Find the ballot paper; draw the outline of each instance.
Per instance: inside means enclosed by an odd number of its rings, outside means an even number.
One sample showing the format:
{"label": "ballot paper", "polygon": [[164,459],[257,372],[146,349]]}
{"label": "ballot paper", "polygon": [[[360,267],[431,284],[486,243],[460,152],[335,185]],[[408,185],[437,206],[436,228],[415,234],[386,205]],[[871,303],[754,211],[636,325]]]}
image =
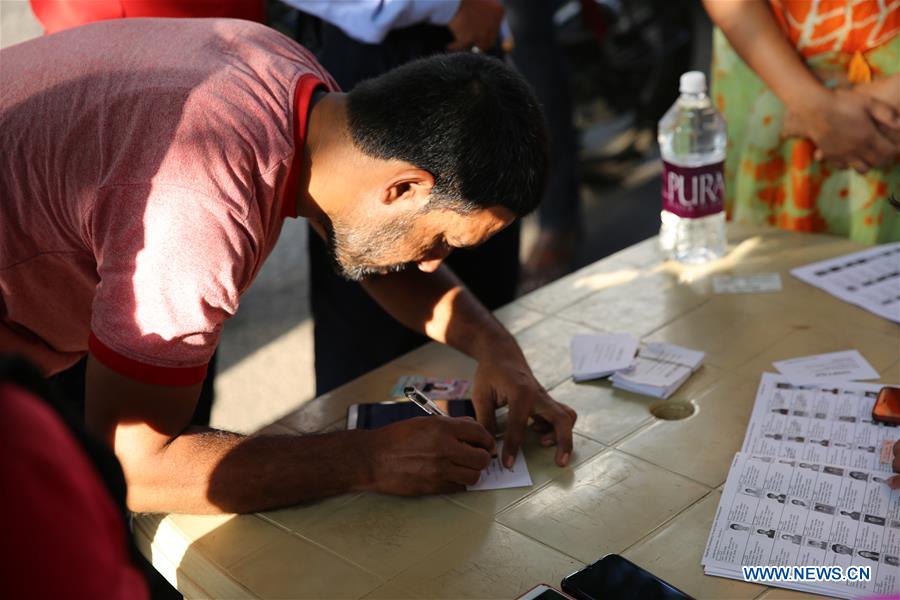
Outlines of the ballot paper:
{"label": "ballot paper", "polygon": [[715,276],[713,280],[714,293],[721,294],[754,293],[777,292],[782,290],[782,285],[781,278],[779,273],[759,273],[757,274],[738,276]]}
{"label": "ballot paper", "polygon": [[577,335],[572,338],[570,346],[573,375],[573,379],[577,382],[601,378],[620,370],[629,368],[634,364],[639,342],[638,338],[630,334],[607,333],[609,334],[600,334]]}
{"label": "ballot paper", "polygon": [[473,485],[467,486],[467,491],[482,491],[521,487],[529,487],[533,485],[523,452],[520,447],[512,468],[508,469],[503,466],[501,461],[503,443],[501,439],[497,444],[497,457],[492,459],[488,466],[483,470],[480,479]]}
{"label": "ballot paper", "polygon": [[882,464],[880,460],[881,449],[885,441],[892,442],[898,438],[898,427],[872,421],[872,412],[881,384],[854,383],[796,382],[782,375],[764,373],[761,380],[741,451],[747,453],[801,461],[805,463],[823,463],[858,469],[887,473],[891,472],[890,464]]}
{"label": "ballot paper", "polygon": [[669,398],[702,364],[705,353],[666,343],[648,343],[640,352],[632,369],[615,372],[611,379],[613,387],[645,395],[661,398]]}
{"label": "ballot paper", "polygon": [[878,246],[859,252],[793,269],[792,275],[843,300],[857,305],[880,316],[900,323],[900,242]]}
{"label": "ballot paper", "polygon": [[845,570],[852,565],[870,567],[870,581],[786,582],[765,581],[768,585],[845,598],[873,595],[900,594],[900,490],[892,490],[882,473],[823,463],[812,463],[739,453],[734,458],[714,519],[702,561],[706,574],[744,580],[743,566],[840,566]]}
{"label": "ballot paper", "polygon": [[470,382],[462,379],[441,379],[423,376],[401,376],[389,394],[391,398],[405,398],[404,388],[409,386],[416,387],[432,400],[438,400],[461,399],[466,398],[470,387]]}
{"label": "ballot paper", "polygon": [[879,379],[879,374],[857,350],[844,351],[803,357],[776,362],[772,363],[779,372],[794,379],[813,381],[850,381],[872,379]]}

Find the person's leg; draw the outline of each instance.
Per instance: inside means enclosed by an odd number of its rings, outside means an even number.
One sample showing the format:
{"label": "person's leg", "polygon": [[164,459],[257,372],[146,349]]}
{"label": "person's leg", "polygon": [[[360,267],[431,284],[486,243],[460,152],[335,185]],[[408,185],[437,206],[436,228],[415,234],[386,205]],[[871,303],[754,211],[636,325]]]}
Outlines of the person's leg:
{"label": "person's leg", "polygon": [[567,69],[561,49],[556,41],[553,20],[555,2],[548,0],[504,0],[508,21],[513,37],[512,59],[517,68],[531,85],[543,108],[548,127],[550,150],[550,165],[546,190],[539,211],[541,233],[538,242],[526,262],[524,276],[532,281],[532,285],[545,283],[565,273],[572,265],[581,227],[577,149],[577,144],[573,120],[573,105]]}

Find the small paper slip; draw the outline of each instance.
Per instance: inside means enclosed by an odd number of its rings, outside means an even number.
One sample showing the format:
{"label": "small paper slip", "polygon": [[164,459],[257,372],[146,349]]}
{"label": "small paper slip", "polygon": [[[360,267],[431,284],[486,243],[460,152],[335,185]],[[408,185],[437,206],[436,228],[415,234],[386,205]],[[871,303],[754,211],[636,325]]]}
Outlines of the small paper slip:
{"label": "small paper slip", "polygon": [[774,362],[773,366],[782,374],[795,379],[810,381],[851,381],[873,379],[879,379],[879,374],[857,350],[844,351],[810,356]]}
{"label": "small paper slip", "polygon": [[606,377],[614,372],[631,367],[634,363],[639,341],[635,336],[628,334],[592,334],[588,335],[577,335],[572,338],[570,346],[573,375],[573,379],[578,382]]}
{"label": "small paper slip", "polygon": [[713,279],[713,286],[716,294],[756,293],[775,292],[782,290],[782,285],[781,278],[779,273],[761,273],[745,276],[715,276]]}
{"label": "small paper slip", "polygon": [[423,376],[402,376],[389,393],[392,398],[405,398],[404,388],[411,386],[417,388],[433,400],[465,399],[470,387],[470,381],[459,379],[441,379]]}
{"label": "small paper slip", "polygon": [[700,351],[696,351],[670,344],[658,343],[649,343],[640,353],[632,369],[614,373],[611,379],[613,387],[645,395],[661,398],[669,398],[702,364],[705,354]]}
{"label": "small paper slip", "polygon": [[699,368],[702,364],[705,356],[705,352],[693,350],[672,344],[654,342],[650,342],[640,351],[640,357],[659,362],[672,363],[688,367],[693,371]]}
{"label": "small paper slip", "polygon": [[503,441],[497,441],[497,457],[492,459],[489,465],[483,470],[480,478],[476,484],[467,487],[467,491],[482,491],[521,487],[529,487],[533,485],[523,452],[519,450],[512,468],[508,469],[502,466],[501,460]]}

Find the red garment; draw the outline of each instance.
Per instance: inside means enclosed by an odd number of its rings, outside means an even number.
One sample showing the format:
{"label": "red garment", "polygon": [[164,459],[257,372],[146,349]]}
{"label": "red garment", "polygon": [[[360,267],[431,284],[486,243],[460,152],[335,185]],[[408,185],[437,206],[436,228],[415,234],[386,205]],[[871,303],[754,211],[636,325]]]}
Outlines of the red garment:
{"label": "red garment", "polygon": [[190,385],[202,381],[225,321],[238,310],[240,296],[250,285],[278,239],[285,216],[295,216],[309,104],[315,87],[336,90],[336,85],[308,51],[269,27],[236,19],[119,19],[99,22],[28,41],[0,50],[0,147],[16,150],[0,153],[0,224],[15,224],[0,231],[0,349],[24,355],[49,375],[67,369],[89,351],[108,367],[133,379],[163,385]]}
{"label": "red garment", "polygon": [[53,410],[33,395],[12,384],[0,384],[0,437],[3,447],[0,457],[0,516],[4,552],[0,568],[0,584],[4,598],[64,598],[68,600],[125,599],[143,599],[149,596],[143,578],[131,562],[122,517],[91,463],[78,443]]}
{"label": "red garment", "polygon": [[171,17],[176,18],[199,17],[237,18],[260,22],[264,21],[264,11],[263,0],[31,0],[32,9],[36,17],[48,34],[99,20],[140,17]]}

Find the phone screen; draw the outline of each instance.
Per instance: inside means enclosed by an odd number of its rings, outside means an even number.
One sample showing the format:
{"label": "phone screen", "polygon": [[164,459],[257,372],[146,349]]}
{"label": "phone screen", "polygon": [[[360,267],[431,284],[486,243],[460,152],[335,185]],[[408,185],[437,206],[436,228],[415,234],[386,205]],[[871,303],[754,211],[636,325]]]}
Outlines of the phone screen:
{"label": "phone screen", "polygon": [[[356,429],[376,429],[400,421],[411,418],[426,416],[425,412],[412,402],[397,402],[393,403],[373,403],[357,405],[357,414]],[[470,399],[453,399],[451,400],[434,400],[434,403],[450,416],[455,417],[461,417],[466,416],[475,417],[475,409]]]}
{"label": "phone screen", "polygon": [[563,591],[581,600],[610,600],[640,598],[644,600],[677,600],[690,599],[691,597],[619,555],[611,554],[584,569],[565,578],[562,582]]}

